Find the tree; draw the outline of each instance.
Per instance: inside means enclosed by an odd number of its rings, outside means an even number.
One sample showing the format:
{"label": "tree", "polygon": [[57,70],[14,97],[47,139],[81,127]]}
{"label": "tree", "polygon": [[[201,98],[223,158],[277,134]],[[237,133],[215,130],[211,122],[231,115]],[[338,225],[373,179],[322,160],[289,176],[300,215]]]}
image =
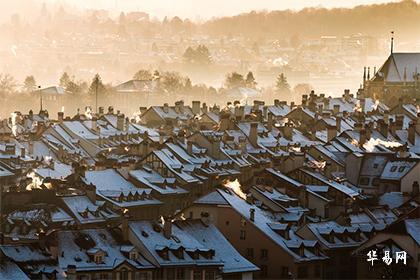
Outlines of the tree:
{"label": "tree", "polygon": [[88,94],[93,95],[97,95],[95,94],[101,95],[106,93],[106,88],[102,81],[102,80],[99,74],[96,74],[92,80],[92,81],[89,87]]}
{"label": "tree", "polygon": [[242,75],[236,72],[231,72],[233,73],[228,74],[225,81],[225,86],[229,89],[235,88],[238,87],[242,87],[246,84]]}
{"label": "tree", "polygon": [[277,92],[281,94],[290,93],[290,85],[288,84],[286,76],[282,73],[277,77],[276,84],[276,88]]}
{"label": "tree", "polygon": [[10,94],[14,93],[16,88],[17,84],[14,78],[9,74],[0,74],[0,94]]}
{"label": "tree", "polygon": [[180,91],[184,87],[184,83],[183,78],[179,73],[175,72],[166,72],[161,76],[160,81],[160,85],[162,89],[166,92],[171,93],[175,93]]}
{"label": "tree", "polygon": [[252,72],[250,71],[249,71],[246,77],[246,78],[245,82],[247,87],[254,88],[255,88],[256,84],[254,76]]}
{"label": "tree", "polygon": [[59,85],[62,87],[67,89],[68,85],[71,80],[68,74],[66,73],[68,72],[64,72],[61,77],[59,81]]}
{"label": "tree", "polygon": [[149,81],[153,79],[152,73],[148,70],[145,70],[141,69],[134,74],[133,79],[136,80]]}
{"label": "tree", "polygon": [[304,83],[299,83],[301,84],[297,84],[293,89],[293,91],[295,95],[299,95],[308,94],[313,88],[310,84]]}
{"label": "tree", "polygon": [[190,46],[186,49],[183,55],[184,60],[186,63],[198,65],[207,65],[211,63],[211,55],[209,49],[204,45],[200,45],[195,49]]}
{"label": "tree", "polygon": [[23,87],[26,92],[31,92],[35,90],[36,86],[36,81],[34,77],[35,76],[27,76],[24,81],[24,85]]}

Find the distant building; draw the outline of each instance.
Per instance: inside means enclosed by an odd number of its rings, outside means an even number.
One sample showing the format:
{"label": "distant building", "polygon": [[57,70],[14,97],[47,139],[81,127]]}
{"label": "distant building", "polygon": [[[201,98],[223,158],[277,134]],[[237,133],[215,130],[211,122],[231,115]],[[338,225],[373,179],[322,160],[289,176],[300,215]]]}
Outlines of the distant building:
{"label": "distant building", "polygon": [[365,97],[370,97],[380,100],[388,105],[394,105],[398,104],[400,98],[411,103],[415,99],[420,99],[420,53],[391,53],[389,57],[376,73],[373,68],[372,79],[370,75],[370,67],[364,69],[363,82],[363,87],[362,92]]}

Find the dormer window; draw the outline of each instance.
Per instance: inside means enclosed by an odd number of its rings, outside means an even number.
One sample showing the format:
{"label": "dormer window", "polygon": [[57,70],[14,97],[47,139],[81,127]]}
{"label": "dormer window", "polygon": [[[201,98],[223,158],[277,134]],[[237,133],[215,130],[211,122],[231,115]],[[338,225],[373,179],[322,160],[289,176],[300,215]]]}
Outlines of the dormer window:
{"label": "dormer window", "polygon": [[137,251],[134,250],[130,252],[129,255],[129,259],[132,260],[136,260],[138,259],[138,255]]}
{"label": "dormer window", "polygon": [[103,255],[101,254],[98,254],[94,255],[94,260],[96,264],[100,264],[103,263]]}

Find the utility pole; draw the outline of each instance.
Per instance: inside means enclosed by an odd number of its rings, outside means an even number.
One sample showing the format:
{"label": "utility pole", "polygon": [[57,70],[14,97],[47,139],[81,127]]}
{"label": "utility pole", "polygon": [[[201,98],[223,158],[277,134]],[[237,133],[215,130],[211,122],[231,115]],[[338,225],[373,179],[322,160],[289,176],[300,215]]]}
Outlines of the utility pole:
{"label": "utility pole", "polygon": [[96,88],[95,93],[95,102],[96,114],[98,114],[98,89],[99,77],[97,73],[97,76],[95,78],[95,84],[96,82],[95,90]]}

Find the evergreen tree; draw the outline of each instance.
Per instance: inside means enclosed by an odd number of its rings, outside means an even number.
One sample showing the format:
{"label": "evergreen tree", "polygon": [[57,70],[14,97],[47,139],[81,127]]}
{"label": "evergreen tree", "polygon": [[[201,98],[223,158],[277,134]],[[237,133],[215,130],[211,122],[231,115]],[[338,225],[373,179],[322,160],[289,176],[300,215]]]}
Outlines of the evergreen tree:
{"label": "evergreen tree", "polygon": [[136,80],[149,81],[153,79],[152,73],[148,70],[145,70],[141,69],[134,74],[133,79]]}
{"label": "evergreen tree", "polygon": [[279,94],[291,93],[290,92],[290,85],[288,84],[286,76],[282,73],[277,77],[276,84],[276,89]]}
{"label": "evergreen tree", "polygon": [[35,90],[36,86],[36,81],[34,77],[35,76],[27,76],[24,81],[24,87],[23,87],[26,92],[31,92]]}
{"label": "evergreen tree", "polygon": [[250,71],[249,71],[246,77],[246,81],[245,79],[246,86],[251,88],[255,88],[256,84],[257,84],[254,77],[253,73]]}
{"label": "evergreen tree", "polygon": [[242,75],[236,72],[231,72],[233,73],[228,74],[226,78],[225,83],[226,88],[231,89],[238,87],[241,87],[245,85],[245,83],[244,79]]}
{"label": "evergreen tree", "polygon": [[61,77],[59,81],[59,85],[62,87],[67,89],[68,85],[71,80],[68,74],[66,73],[68,72],[64,72]]}

